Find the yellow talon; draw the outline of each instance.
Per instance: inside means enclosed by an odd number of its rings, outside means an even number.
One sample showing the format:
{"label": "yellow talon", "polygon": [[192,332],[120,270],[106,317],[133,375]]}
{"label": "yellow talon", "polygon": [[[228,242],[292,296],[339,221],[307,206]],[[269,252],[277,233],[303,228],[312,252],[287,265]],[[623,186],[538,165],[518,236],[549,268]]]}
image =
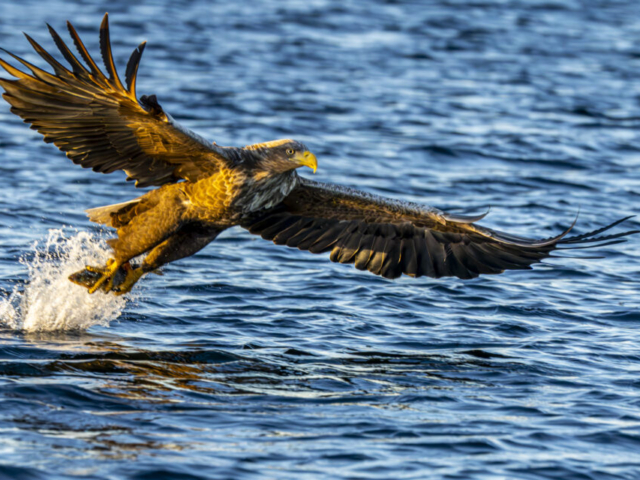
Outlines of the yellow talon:
{"label": "yellow talon", "polygon": [[114,276],[121,265],[113,259],[109,259],[105,267],[100,267],[86,266],[87,270],[94,273],[98,273],[102,275],[96,282],[95,284],[88,289],[88,293],[91,294],[95,293],[98,289],[102,287],[105,282],[110,282],[103,288],[106,294],[107,293],[112,290],[113,286]]}

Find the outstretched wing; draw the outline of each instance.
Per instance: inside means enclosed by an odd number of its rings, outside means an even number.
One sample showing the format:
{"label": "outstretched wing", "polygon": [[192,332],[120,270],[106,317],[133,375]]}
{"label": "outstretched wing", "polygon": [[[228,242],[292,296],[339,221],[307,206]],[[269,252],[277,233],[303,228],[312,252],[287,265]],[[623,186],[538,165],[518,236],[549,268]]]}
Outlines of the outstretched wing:
{"label": "outstretched wing", "polygon": [[625,220],[620,220],[604,228],[581,236],[567,237],[570,229],[555,237],[543,240],[534,240],[510,235],[473,224],[485,216],[472,217],[451,215],[416,204],[395,201],[336,186],[301,179],[298,187],[278,206],[246,218],[243,224],[249,231],[277,244],[294,247],[314,253],[331,252],[330,260],[341,263],[353,263],[357,269],[369,271],[387,278],[396,278],[403,274],[415,277],[426,276],[437,278],[448,276],[470,279],[482,274],[495,274],[514,269],[530,269],[532,264],[540,262],[561,245],[570,247],[597,242],[597,246],[619,242],[622,237],[638,231],[597,237],[603,232]]}
{"label": "outstretched wing", "polygon": [[33,48],[54,70],[53,75],[9,52],[5,52],[30,70],[30,74],[15,68],[0,58],[0,65],[17,80],[0,79],[0,84],[5,90],[3,96],[12,106],[11,110],[44,136],[45,141],[56,145],[75,163],[103,174],[123,169],[131,180],[136,180],[136,187],[157,186],[183,179],[194,180],[214,173],[224,159],[217,147],[176,123],[170,115],[164,112],[154,96],[142,97],[139,104],[136,95],[136,79],[139,64],[145,43],[134,49],[125,72],[126,89],[118,77],[112,55],[109,34],[108,17],[105,13],[100,32],[100,47],[108,77],[98,67],[86,49],[72,25],[68,23],[69,32],[86,66],[81,63],[50,25],[49,30],[59,50],[70,65],[71,71],[56,60],[30,37],[26,35]]}

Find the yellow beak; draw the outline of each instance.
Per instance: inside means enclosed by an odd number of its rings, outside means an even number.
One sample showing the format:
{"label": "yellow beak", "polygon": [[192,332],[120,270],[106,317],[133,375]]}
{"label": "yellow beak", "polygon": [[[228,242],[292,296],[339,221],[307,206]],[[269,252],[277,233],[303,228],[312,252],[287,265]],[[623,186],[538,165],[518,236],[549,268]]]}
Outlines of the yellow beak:
{"label": "yellow beak", "polygon": [[314,154],[309,151],[305,151],[296,155],[295,160],[302,166],[306,166],[312,169],[315,175],[317,168],[317,160]]}

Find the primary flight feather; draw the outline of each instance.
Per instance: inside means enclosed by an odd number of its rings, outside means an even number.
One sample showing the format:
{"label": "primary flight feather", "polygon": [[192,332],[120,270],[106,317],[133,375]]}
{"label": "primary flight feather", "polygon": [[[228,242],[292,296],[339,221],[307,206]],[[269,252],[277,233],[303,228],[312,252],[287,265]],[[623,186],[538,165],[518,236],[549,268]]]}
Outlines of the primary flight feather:
{"label": "primary flight feather", "polygon": [[[317,159],[302,143],[292,140],[278,140],[238,148],[218,146],[181,126],[162,108],[154,95],[137,98],[136,80],[145,42],[135,49],[127,65],[124,85],[118,75],[111,51],[107,13],[100,28],[100,47],[106,74],[96,64],[70,22],[67,26],[81,62],[52,27],[48,26],[55,44],[71,68],[62,65],[28,35],[32,47],[54,69],[52,74],[6,51],[8,55],[29,71],[25,72],[0,59],[0,64],[14,79],[0,78],[4,98],[11,106],[12,111],[64,152],[76,164],[105,174],[122,169],[138,187],[160,187],[128,202],[87,210],[90,220],[118,229],[116,238],[109,241],[114,256],[102,267],[88,267],[69,278],[89,289],[90,294],[99,289],[120,294],[128,292],[143,275],[173,261],[195,254],[228,228],[238,225],[275,243],[316,253],[331,252],[331,261],[354,264],[356,268],[394,279],[401,275],[438,277],[455,276],[464,279],[516,269],[525,269],[547,257],[558,247],[593,246],[615,243],[633,231],[604,236],[600,235],[625,219],[584,235],[568,237],[569,229],[556,237],[538,240],[514,236],[477,225],[484,216],[472,217],[453,215],[418,204],[392,200],[343,187],[305,180],[294,171],[303,165],[317,170]],[[140,265],[135,267],[129,261],[146,254]]]}

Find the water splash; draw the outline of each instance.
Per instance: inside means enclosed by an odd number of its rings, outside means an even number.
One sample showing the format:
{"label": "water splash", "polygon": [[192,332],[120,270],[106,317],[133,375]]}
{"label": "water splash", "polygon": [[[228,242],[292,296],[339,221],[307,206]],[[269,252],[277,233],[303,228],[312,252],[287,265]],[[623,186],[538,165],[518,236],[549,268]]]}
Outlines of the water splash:
{"label": "water splash", "polygon": [[109,250],[104,240],[95,234],[80,232],[71,236],[62,229],[50,230],[44,245],[37,242],[33,246],[34,254],[26,256],[19,261],[28,269],[28,282],[22,286],[15,287],[12,293],[6,299],[0,299],[0,326],[28,332],[83,330],[95,325],[107,326],[122,313],[127,301],[125,298],[99,292],[90,296],[86,289],[68,281],[68,276],[88,264],[99,265],[105,263],[109,257]]}

